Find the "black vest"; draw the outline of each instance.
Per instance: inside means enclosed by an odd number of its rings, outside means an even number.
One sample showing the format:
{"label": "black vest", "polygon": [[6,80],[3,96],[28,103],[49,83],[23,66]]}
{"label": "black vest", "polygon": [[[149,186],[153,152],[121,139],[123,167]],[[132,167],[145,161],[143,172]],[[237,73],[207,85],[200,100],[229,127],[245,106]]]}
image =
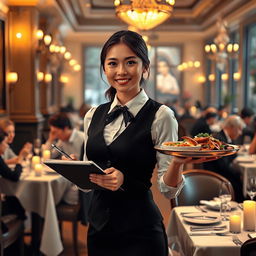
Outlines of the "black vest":
{"label": "black vest", "polygon": [[151,128],[155,115],[161,104],[149,99],[126,129],[108,146],[106,145],[103,134],[105,124],[106,116],[109,110],[111,103],[107,103],[102,105],[97,108],[93,116],[88,132],[88,139],[86,149],[87,158],[94,161],[104,169],[111,166],[123,172],[124,176],[124,183],[122,187],[124,191],[95,190],[89,215],[90,224],[94,226],[98,230],[103,228],[107,223],[113,229],[122,230],[131,229],[138,226],[153,224],[163,219],[157,207],[153,201],[152,195],[150,190],[151,184],[150,180],[156,163],[156,152],[152,141]]}

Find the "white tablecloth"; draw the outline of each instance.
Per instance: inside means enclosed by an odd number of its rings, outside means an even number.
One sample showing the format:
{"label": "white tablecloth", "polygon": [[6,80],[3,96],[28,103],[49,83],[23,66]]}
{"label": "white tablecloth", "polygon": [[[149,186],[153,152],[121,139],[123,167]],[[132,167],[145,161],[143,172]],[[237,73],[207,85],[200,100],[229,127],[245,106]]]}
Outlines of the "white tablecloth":
{"label": "white tablecloth", "polygon": [[57,175],[43,175],[39,177],[35,176],[33,172],[28,176],[23,178],[17,183],[1,178],[0,177],[0,182],[1,192],[7,195],[15,195],[20,201],[25,210],[30,212],[34,212],[38,214],[44,218],[44,222],[40,247],[40,251],[49,256],[55,256],[61,253],[63,249],[56,212],[55,206],[59,203],[66,189],[70,186],[70,182],[61,176]]}
{"label": "white tablecloth", "polygon": [[234,164],[239,167],[238,168],[242,176],[243,182],[243,193],[246,198],[248,196],[247,193],[246,189],[247,185],[247,179],[248,175],[252,175],[252,174],[256,176],[256,156],[254,155],[241,155],[243,156],[239,156],[235,159]]}
{"label": "white tablecloth", "polygon": [[[179,239],[180,244],[185,256],[227,256],[225,255],[240,256],[240,246],[235,245],[232,240],[232,236],[219,236],[215,235],[211,236],[189,236],[190,230],[189,231],[190,225],[184,222],[180,212],[200,212],[193,206],[184,206],[180,207],[176,207],[172,210],[167,228],[167,234],[169,242],[175,237]],[[243,232],[237,235],[243,242],[248,239],[248,232]],[[227,221],[222,221],[222,225],[223,224],[229,225]]]}

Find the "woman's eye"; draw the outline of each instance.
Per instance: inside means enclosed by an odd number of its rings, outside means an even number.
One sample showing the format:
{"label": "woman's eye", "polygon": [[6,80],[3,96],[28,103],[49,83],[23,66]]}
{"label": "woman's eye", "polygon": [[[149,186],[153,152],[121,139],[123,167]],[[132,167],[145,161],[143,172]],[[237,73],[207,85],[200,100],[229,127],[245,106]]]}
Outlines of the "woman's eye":
{"label": "woman's eye", "polygon": [[136,63],[134,60],[131,60],[127,62],[128,65],[132,65]]}
{"label": "woman's eye", "polygon": [[106,65],[111,66],[115,66],[116,64],[116,62],[110,62]]}

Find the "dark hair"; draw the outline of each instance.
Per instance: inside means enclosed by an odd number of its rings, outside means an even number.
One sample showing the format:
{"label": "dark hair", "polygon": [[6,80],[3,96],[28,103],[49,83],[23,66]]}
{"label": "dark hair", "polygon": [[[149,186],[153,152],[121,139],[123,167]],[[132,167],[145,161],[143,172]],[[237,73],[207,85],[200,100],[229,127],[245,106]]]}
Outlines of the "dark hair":
{"label": "dark hair", "polygon": [[6,137],[8,136],[6,132],[3,132],[5,131],[0,128],[0,144],[5,138]]}
{"label": "dark hair", "polygon": [[241,118],[243,118],[250,117],[254,115],[254,111],[252,109],[248,108],[243,108],[241,111]]}
{"label": "dark hair", "polygon": [[[127,30],[123,30],[115,33],[107,40],[102,49],[100,57],[101,61],[101,68],[100,72],[102,77],[102,71],[105,70],[104,67],[106,56],[109,50],[112,46],[120,43],[124,43],[126,45],[141,59],[143,63],[143,67],[148,70],[149,70],[150,61],[148,57],[148,50],[146,44],[141,35],[135,32]],[[116,92],[115,88],[111,87],[106,91],[105,95],[108,98],[112,101],[114,98]],[[145,82],[143,77],[142,75],[140,82],[141,85]]]}
{"label": "dark hair", "polygon": [[217,113],[213,112],[210,112],[205,115],[205,119],[207,120],[211,118],[216,118],[217,117]]}
{"label": "dark hair", "polygon": [[59,128],[63,130],[67,127],[70,129],[72,129],[72,125],[70,120],[67,114],[63,112],[64,113],[59,113],[54,115],[50,117],[48,122],[50,126],[53,126]]}

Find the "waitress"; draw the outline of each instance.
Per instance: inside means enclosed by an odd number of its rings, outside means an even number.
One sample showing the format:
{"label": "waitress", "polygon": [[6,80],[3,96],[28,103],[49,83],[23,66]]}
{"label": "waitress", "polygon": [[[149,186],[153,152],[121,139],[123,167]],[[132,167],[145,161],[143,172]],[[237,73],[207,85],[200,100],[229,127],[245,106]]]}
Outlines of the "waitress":
{"label": "waitress", "polygon": [[156,152],[154,146],[166,141],[176,141],[178,125],[171,109],[148,98],[142,86],[144,82],[144,77],[149,77],[149,67],[150,63],[146,44],[140,35],[131,31],[120,31],[113,34],[104,45],[101,54],[101,71],[105,74],[110,86],[105,95],[111,100],[107,103],[94,108],[87,112],[84,120],[85,140],[85,160],[92,160],[105,169],[106,175],[90,174],[90,180],[106,189],[104,190],[94,190],[91,206],[89,211],[88,250],[88,256],[168,256],[167,240],[161,214],[154,201],[150,189],[153,170],[157,167],[160,191],[169,198],[175,197],[183,187],[182,168],[183,163],[203,162],[205,158],[195,161],[190,158],[173,158]]}

